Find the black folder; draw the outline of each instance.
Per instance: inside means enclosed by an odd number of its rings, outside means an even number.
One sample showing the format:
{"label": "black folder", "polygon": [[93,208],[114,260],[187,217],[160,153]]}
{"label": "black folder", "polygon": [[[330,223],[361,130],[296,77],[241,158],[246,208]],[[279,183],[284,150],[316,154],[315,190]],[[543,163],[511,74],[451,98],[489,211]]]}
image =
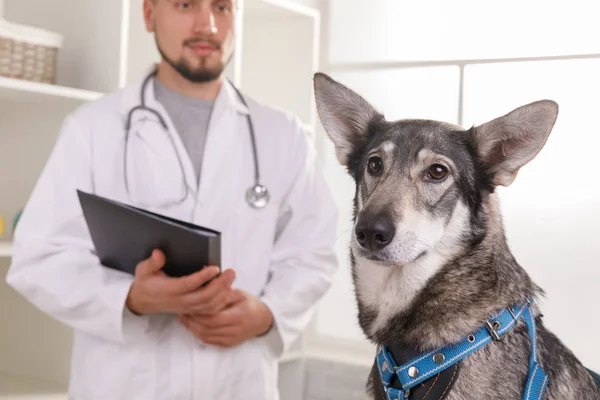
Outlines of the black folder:
{"label": "black folder", "polygon": [[92,240],[101,264],[107,267],[133,274],[138,263],[149,257],[154,249],[160,249],[165,255],[166,261],[163,270],[168,276],[177,277],[186,276],[207,266],[221,266],[221,233],[217,231],[172,218],[92,194],[77,190],[79,199]]}

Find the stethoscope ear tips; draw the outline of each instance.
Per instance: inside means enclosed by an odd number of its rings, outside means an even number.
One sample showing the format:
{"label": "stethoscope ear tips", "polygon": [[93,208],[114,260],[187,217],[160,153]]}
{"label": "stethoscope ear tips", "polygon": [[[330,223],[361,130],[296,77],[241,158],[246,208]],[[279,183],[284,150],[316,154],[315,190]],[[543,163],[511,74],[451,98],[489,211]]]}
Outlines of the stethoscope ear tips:
{"label": "stethoscope ear tips", "polygon": [[264,208],[268,203],[270,199],[269,193],[266,187],[259,184],[257,184],[247,189],[246,195],[246,199],[249,205],[254,208],[259,209]]}

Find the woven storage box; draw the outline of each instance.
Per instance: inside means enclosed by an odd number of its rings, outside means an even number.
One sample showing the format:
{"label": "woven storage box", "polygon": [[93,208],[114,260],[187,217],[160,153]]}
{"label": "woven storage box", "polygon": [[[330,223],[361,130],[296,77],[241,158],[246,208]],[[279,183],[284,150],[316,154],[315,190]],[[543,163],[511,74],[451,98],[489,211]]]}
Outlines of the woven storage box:
{"label": "woven storage box", "polygon": [[56,70],[59,51],[62,47],[63,37],[58,34],[37,28],[13,23],[0,19],[0,76],[54,84],[56,80]]}

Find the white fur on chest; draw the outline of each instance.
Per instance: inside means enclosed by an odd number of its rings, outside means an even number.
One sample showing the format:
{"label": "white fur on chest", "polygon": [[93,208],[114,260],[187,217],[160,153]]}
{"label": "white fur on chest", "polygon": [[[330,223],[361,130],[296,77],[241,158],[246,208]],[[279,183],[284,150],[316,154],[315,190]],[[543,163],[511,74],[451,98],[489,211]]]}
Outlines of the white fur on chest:
{"label": "white fur on chest", "polygon": [[437,255],[433,254],[419,261],[403,266],[389,266],[367,260],[357,260],[356,270],[357,274],[357,289],[360,300],[368,307],[377,310],[378,314],[376,319],[371,328],[371,334],[384,327],[393,316],[406,309],[418,293],[422,290],[426,283],[437,271],[441,261]]}

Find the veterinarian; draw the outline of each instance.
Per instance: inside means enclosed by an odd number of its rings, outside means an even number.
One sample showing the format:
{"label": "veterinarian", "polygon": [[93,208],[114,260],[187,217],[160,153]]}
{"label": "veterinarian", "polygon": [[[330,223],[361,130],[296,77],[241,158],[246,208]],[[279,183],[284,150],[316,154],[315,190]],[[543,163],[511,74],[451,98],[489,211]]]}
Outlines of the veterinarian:
{"label": "veterinarian", "polygon": [[[234,51],[236,4],[233,0],[202,0],[194,1],[144,0],[144,16],[148,31],[153,32],[162,58],[132,85],[75,110],[64,122],[57,142],[27,204],[15,234],[14,255],[6,282],[44,312],[74,330],[69,398],[75,400],[228,400],[277,400],[278,358],[292,345],[309,321],[313,309],[330,286],[336,266],[335,249],[337,213],[327,185],[316,164],[314,151],[297,117],[256,102],[235,90],[222,74]],[[215,275],[215,267],[178,279],[163,275],[164,255],[159,251],[137,265],[135,277],[99,265],[75,190],[79,189],[221,231],[223,272],[207,286],[201,286]]]}

